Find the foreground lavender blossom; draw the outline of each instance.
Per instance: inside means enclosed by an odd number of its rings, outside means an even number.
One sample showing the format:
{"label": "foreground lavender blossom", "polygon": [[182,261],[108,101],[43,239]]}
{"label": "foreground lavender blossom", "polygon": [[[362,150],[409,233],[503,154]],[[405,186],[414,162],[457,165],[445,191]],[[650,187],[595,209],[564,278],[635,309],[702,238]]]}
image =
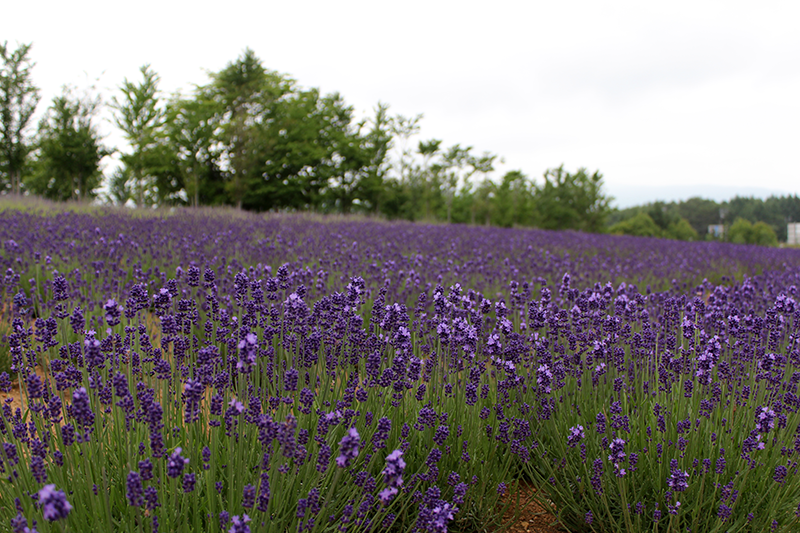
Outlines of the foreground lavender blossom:
{"label": "foreground lavender blossom", "polygon": [[46,520],[51,521],[66,519],[72,508],[71,504],[67,500],[64,492],[56,489],[54,484],[47,484],[38,493],[39,503],[43,509],[43,515]]}
{"label": "foreground lavender blossom", "polygon": [[228,531],[228,533],[250,533],[250,528],[247,524],[252,520],[246,513],[241,516],[234,516],[232,519],[232,527]]}
{"label": "foreground lavender blossom", "polygon": [[358,431],[354,428],[350,428],[347,433],[340,442],[340,453],[336,460],[337,466],[342,467],[346,467],[350,465],[351,461],[358,456],[360,441],[360,437]]}
{"label": "foreground lavender blossom", "polygon": [[142,481],[140,475],[136,472],[129,472],[127,479],[127,491],[126,495],[129,505],[136,507],[143,505],[143,494]]}
{"label": "foreground lavender blossom", "polygon": [[[793,531],[798,483],[800,364],[798,348],[800,255],[796,250],[768,250],[713,243],[690,244],[577,234],[276,217],[207,217],[179,212],[168,218],[59,214],[50,217],[0,212],[0,321],[1,335],[0,391],[22,386],[25,400],[18,413],[11,405],[0,405],[0,483],[7,506],[0,506],[0,523],[25,524],[37,519],[39,531],[113,530],[122,524],[162,530],[283,531],[469,530],[476,516],[500,523],[502,503],[515,501],[518,479],[535,479],[537,496],[554,502],[562,524],[569,529],[706,532],[733,529]],[[74,508],[51,527],[36,491],[56,479]]]}
{"label": "foreground lavender blossom", "polygon": [[384,481],[387,487],[380,492],[379,497],[384,504],[389,502],[397,494],[403,483],[402,475],[406,465],[405,461],[402,458],[403,452],[400,450],[395,450],[386,457],[386,466],[383,471],[384,477]]}
{"label": "foreground lavender blossom", "polygon": [[167,475],[172,478],[176,478],[180,476],[185,466],[190,460],[181,456],[182,449],[178,446],[168,459],[167,470]]}

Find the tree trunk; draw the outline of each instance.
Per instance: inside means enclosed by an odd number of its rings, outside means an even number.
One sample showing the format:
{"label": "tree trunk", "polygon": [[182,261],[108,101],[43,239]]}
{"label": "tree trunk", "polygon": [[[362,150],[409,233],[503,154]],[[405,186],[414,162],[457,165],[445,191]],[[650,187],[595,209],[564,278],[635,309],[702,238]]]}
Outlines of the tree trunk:
{"label": "tree trunk", "polygon": [[142,178],[141,173],[137,167],[134,178],[136,184],[137,190],[137,199],[136,203],[138,208],[141,208],[143,205],[143,192],[144,186]]}
{"label": "tree trunk", "polygon": [[15,194],[20,194],[20,172],[15,169],[10,171],[11,184],[12,192]]}

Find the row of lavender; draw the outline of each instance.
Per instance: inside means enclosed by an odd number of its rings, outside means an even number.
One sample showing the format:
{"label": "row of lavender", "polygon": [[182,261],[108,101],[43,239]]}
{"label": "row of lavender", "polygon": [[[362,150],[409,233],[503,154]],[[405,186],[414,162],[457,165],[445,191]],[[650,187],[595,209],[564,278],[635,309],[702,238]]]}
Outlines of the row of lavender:
{"label": "row of lavender", "polygon": [[[800,258],[794,251],[539,232],[285,218],[268,219],[178,216],[167,219],[65,214],[52,217],[0,212],[6,319],[13,327],[3,343],[26,397],[25,410],[4,407],[0,531],[66,526],[81,530],[271,531],[470,530],[498,523],[519,479],[534,479],[570,530],[747,530],[796,528],[800,490],[796,470],[800,367],[797,337]],[[11,381],[0,374],[0,387],[7,391]]]}

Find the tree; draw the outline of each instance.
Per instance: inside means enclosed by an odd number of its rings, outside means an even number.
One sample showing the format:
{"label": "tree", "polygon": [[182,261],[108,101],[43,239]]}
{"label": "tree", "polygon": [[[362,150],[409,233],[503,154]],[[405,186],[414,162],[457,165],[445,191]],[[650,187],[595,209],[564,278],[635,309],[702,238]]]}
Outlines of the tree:
{"label": "tree", "polygon": [[106,200],[117,205],[124,206],[128,201],[133,199],[134,193],[131,188],[132,179],[130,169],[125,166],[121,166],[114,169],[108,182],[108,191],[106,196]]}
{"label": "tree", "polygon": [[332,209],[348,210],[355,198],[355,188],[364,165],[369,164],[370,156],[360,151],[361,140],[352,123],[352,110],[337,93],[321,96],[317,89],[303,90],[293,88],[292,93],[273,103],[267,111],[268,117],[255,126],[255,171],[246,208],[261,210],[276,208],[303,209],[324,209],[326,201],[333,200]]}
{"label": "tree", "polygon": [[776,233],[770,225],[762,221],[758,221],[753,225],[752,232],[752,244],[755,244],[763,246],[778,246],[778,239]]}
{"label": "tree", "polygon": [[[460,144],[456,144],[440,154],[439,160],[431,168],[439,189],[443,193],[446,212],[445,220],[449,223],[453,220],[452,214],[454,202],[458,194],[472,197],[472,187],[471,178],[476,175],[482,175],[485,179],[494,169],[494,162],[498,156],[486,152],[480,156],[472,155],[472,147],[461,148]],[[470,216],[471,222],[475,223],[476,210],[472,205]]]}
{"label": "tree", "polygon": [[125,78],[120,88],[122,99],[112,98],[112,107],[115,111],[114,122],[122,131],[131,148],[131,153],[122,155],[121,160],[129,171],[117,174],[115,179],[120,179],[124,176],[129,176],[133,182],[131,189],[137,206],[151,205],[163,203],[175,187],[170,178],[170,154],[163,146],[164,136],[163,131],[165,112],[159,101],[158,91],[159,77],[147,64],[139,68],[143,78],[137,85]]}
{"label": "tree", "polygon": [[757,244],[761,246],[778,246],[778,237],[775,233],[775,230],[768,224],[759,220],[759,221],[753,224],[752,244]]}
{"label": "tree", "polygon": [[762,221],[753,224],[747,220],[741,217],[736,219],[727,231],[726,238],[731,242],[741,244],[755,244],[763,246],[778,246],[778,240],[774,230],[769,225]]}
{"label": "tree", "polygon": [[[369,162],[363,169],[359,180],[356,186],[356,194],[363,210],[372,213],[379,213],[385,198],[386,180],[390,167],[389,153],[393,146],[392,119],[388,114],[388,105],[379,102],[374,109],[374,117],[365,124],[370,128],[364,137],[362,149],[366,150],[369,155]],[[360,125],[359,129],[365,126]]]}
{"label": "tree", "polygon": [[419,214],[415,204],[415,184],[418,166],[415,161],[415,156],[409,145],[410,139],[420,132],[420,125],[418,125],[424,116],[420,114],[413,117],[406,117],[402,115],[396,115],[389,120],[389,131],[393,139],[398,141],[393,146],[398,150],[394,155],[391,166],[392,175],[385,182],[384,199],[382,203],[381,212],[390,219],[400,218],[412,220]]}
{"label": "tree", "polygon": [[708,225],[721,224],[721,210],[722,206],[713,200],[705,199],[698,197],[693,197],[679,203],[678,202],[677,209],[679,216],[686,219],[699,235],[707,235]]}
{"label": "tree", "polygon": [[235,62],[230,63],[220,72],[211,74],[212,84],[200,89],[201,97],[216,103],[218,107],[215,117],[215,125],[220,128],[217,139],[222,145],[222,161],[228,176],[225,189],[231,201],[238,208],[242,208],[244,200],[259,177],[256,154],[257,148],[257,138],[255,125],[269,120],[269,112],[272,105],[291,90],[293,82],[273,72],[268,72],[253,51],[248,48]]}
{"label": "tree", "polygon": [[34,65],[27,56],[31,45],[20,45],[13,51],[9,49],[6,41],[0,47],[0,110],[0,191],[10,188],[12,193],[18,194],[26,161],[32,148],[26,133],[30,121],[40,100],[39,91],[31,82],[31,71]]}
{"label": "tree", "polygon": [[300,89],[294,80],[265,68],[252,50],[246,49],[242,55],[219,72],[210,74],[211,83],[196,88],[193,99],[177,101],[170,105],[169,122],[178,121],[168,126],[170,140],[179,161],[187,196],[202,204],[204,191],[221,180],[223,190],[213,199],[251,210],[286,209],[327,209],[347,212],[362,204],[361,193],[370,196],[369,210],[374,210],[378,204],[376,186],[381,186],[386,169],[386,153],[391,142],[390,123],[384,107],[379,109],[374,121],[353,122],[353,110],[338,93],[322,95],[318,89]]}
{"label": "tree", "polygon": [[171,150],[174,155],[188,203],[192,206],[196,207],[202,204],[223,204],[226,200],[224,188],[223,173],[219,166],[220,152],[215,136],[215,127],[217,107],[213,101],[199,97],[193,98],[175,98],[168,104],[166,114],[166,133]]}
{"label": "tree", "polygon": [[535,224],[538,215],[533,209],[530,183],[527,177],[519,170],[507,172],[503,177],[501,183],[495,191],[495,224],[502,227],[511,227],[515,225],[527,226]]}
{"label": "tree", "polygon": [[472,195],[472,202],[473,206],[472,213],[472,223],[474,224],[476,219],[481,221],[486,225],[491,225],[493,220],[493,216],[496,210],[495,200],[497,185],[486,176],[480,183]]}
{"label": "tree", "polygon": [[[428,142],[422,141],[418,143],[417,153],[422,159],[422,163],[416,167],[416,172],[412,174],[412,182],[418,189],[417,197],[421,200],[422,208],[422,220],[429,220],[434,219],[435,205],[442,188],[444,188],[443,173],[447,168],[451,167],[454,162],[436,164],[432,164],[433,156],[440,155],[442,140],[432,139]],[[456,156],[451,156],[454,160],[462,150],[456,145],[450,152],[456,151]]]}
{"label": "tree", "polygon": [[330,131],[334,150],[330,159],[332,166],[329,171],[332,176],[324,192],[330,201],[329,206],[347,214],[355,208],[368,212],[377,212],[381,201],[381,192],[388,167],[387,155],[392,143],[392,137],[390,131],[390,119],[387,113],[389,107],[378,103],[373,119],[360,121],[353,129],[347,126]]}
{"label": "tree", "polygon": [[64,87],[62,95],[54,98],[52,104],[39,124],[35,171],[24,184],[32,192],[54,200],[85,199],[94,197],[102,181],[100,166],[101,160],[112,152],[101,143],[101,138],[93,122],[100,104],[99,99],[88,96],[76,97],[70,87]]}
{"label": "tree", "polygon": [[686,241],[694,241],[699,240],[699,235],[684,217],[676,220],[670,221],[667,227],[664,231],[664,236],[667,238]]}
{"label": "tree", "polygon": [[740,217],[735,220],[726,233],[726,239],[733,243],[742,244],[748,244],[752,242],[753,238],[753,225],[747,220]]}
{"label": "tree", "polygon": [[588,176],[585,168],[580,168],[574,175],[564,171],[562,166],[547,170],[544,175],[544,183],[536,188],[536,206],[541,216],[541,227],[548,229],[572,229],[598,233],[603,230],[606,218],[610,212],[610,203],[612,199],[603,193],[603,176],[597,171]]}
{"label": "tree", "polygon": [[617,223],[611,226],[608,230],[610,234],[640,236],[645,237],[658,237],[662,236],[662,231],[649,214],[641,211],[634,216],[626,220]]}

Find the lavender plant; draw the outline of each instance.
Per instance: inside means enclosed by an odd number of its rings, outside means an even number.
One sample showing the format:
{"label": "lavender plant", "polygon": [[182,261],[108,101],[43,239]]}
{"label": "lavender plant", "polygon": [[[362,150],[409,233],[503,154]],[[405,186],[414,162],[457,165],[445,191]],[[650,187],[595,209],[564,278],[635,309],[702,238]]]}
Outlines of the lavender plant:
{"label": "lavender plant", "polygon": [[[5,341],[16,383],[26,400],[21,408],[1,407],[0,530],[49,530],[208,531],[469,531],[510,525],[502,520],[518,482],[534,482],[540,498],[554,502],[560,522],[572,530],[735,531],[796,528],[800,486],[796,478],[798,445],[797,296],[800,256],[795,250],[767,250],[715,243],[684,243],[563,233],[322,220],[297,217],[154,216],[134,218],[117,212],[40,214],[0,211],[0,290],[12,317]],[[0,391],[11,389],[11,373],[0,377]]]}

